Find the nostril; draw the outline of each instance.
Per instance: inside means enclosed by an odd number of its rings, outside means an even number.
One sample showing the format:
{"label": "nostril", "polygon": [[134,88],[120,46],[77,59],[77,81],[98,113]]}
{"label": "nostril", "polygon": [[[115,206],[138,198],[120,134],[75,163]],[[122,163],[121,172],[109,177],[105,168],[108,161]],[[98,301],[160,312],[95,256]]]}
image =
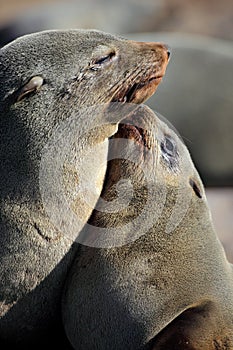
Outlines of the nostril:
{"label": "nostril", "polygon": [[168,48],[167,53],[168,61],[170,59],[171,53],[170,48],[169,50]]}
{"label": "nostril", "polygon": [[165,46],[167,53],[167,57],[169,61],[171,54],[172,51],[171,48],[167,45],[165,43],[164,48]]}

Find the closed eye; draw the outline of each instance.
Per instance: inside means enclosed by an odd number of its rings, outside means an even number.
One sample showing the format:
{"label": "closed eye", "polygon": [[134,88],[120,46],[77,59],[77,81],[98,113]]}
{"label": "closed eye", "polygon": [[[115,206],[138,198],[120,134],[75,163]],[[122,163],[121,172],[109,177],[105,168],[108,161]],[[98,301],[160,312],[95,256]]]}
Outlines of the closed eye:
{"label": "closed eye", "polygon": [[100,59],[97,59],[93,62],[96,64],[103,64],[108,62],[115,56],[115,52],[110,52],[109,54],[99,58]]}
{"label": "closed eye", "polygon": [[109,52],[109,53],[102,56],[96,58],[92,60],[92,62],[90,68],[93,70],[97,70],[102,68],[113,61],[113,60],[116,56],[116,52],[114,51]]}

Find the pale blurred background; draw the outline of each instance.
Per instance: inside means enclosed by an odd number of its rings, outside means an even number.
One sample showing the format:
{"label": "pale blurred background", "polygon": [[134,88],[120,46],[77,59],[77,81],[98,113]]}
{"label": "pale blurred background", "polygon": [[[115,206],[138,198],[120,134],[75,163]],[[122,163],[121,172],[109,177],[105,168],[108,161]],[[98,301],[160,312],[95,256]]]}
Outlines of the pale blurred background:
{"label": "pale blurred background", "polygon": [[152,108],[160,113],[174,124],[186,143],[207,189],[207,195],[213,218],[217,232],[225,248],[229,260],[233,262],[233,105],[233,0],[83,0],[69,0],[63,1],[49,0],[0,0],[0,46],[23,34],[46,29],[75,28],[94,28],[121,35],[137,40],[164,41],[172,47],[172,57],[164,81],[159,88],[157,93],[147,102]]}

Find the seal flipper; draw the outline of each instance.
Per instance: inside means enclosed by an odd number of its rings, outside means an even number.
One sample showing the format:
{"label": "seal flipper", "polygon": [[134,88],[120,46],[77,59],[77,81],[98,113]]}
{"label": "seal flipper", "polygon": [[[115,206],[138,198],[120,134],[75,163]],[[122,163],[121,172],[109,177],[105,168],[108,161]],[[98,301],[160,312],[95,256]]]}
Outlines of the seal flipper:
{"label": "seal flipper", "polygon": [[232,330],[226,327],[226,320],[221,309],[218,308],[215,302],[209,301],[201,305],[189,309],[185,311],[174,320],[151,341],[152,346],[149,348],[152,350],[160,350],[164,349],[169,350],[224,350],[228,350],[233,349],[233,337]]}

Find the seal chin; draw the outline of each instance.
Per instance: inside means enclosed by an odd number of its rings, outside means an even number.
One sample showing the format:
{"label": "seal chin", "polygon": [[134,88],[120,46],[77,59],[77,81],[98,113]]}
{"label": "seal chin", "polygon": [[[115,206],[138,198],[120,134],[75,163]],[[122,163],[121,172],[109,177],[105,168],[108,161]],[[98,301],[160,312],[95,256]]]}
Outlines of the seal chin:
{"label": "seal chin", "polygon": [[140,104],[147,100],[149,97],[153,95],[156,90],[158,86],[162,80],[164,73],[162,73],[155,76],[151,76],[146,80],[140,80],[139,82],[135,82],[134,84],[130,86],[124,87],[114,96],[111,102],[131,103]]}
{"label": "seal chin", "polygon": [[129,96],[129,100],[127,102],[133,103],[140,104],[147,100],[149,97],[153,95],[157,88],[163,77],[161,76],[157,76],[159,77],[153,77],[144,83],[137,84],[137,85],[134,89],[133,93]]}

